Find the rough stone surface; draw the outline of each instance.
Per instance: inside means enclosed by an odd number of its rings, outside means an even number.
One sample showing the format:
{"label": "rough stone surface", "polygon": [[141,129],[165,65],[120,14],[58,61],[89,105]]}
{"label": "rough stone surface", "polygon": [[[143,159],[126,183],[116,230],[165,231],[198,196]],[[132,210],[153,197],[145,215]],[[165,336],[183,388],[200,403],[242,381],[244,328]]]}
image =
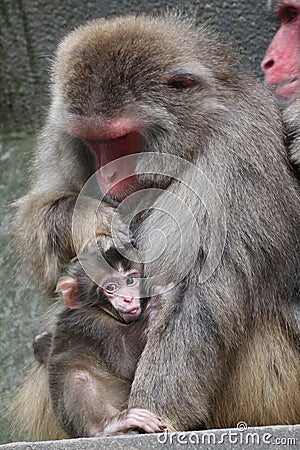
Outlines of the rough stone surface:
{"label": "rough stone surface", "polygon": [[158,449],[171,450],[203,448],[207,450],[221,449],[224,450],[270,450],[270,448],[285,449],[299,448],[300,444],[300,425],[295,426],[286,426],[254,428],[244,429],[241,431],[238,429],[212,430],[204,432],[173,433],[169,434],[147,435],[128,435],[115,437],[80,439],[31,443],[16,443],[0,446],[0,450],[4,448],[8,450],[97,450],[145,450]]}

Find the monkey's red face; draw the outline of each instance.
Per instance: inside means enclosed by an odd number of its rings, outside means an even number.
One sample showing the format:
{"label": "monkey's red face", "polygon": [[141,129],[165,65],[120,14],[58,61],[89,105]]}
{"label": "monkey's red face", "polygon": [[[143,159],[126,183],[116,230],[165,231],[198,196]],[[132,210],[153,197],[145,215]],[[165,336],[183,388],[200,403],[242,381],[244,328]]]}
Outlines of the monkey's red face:
{"label": "monkey's red face", "polygon": [[136,189],[137,183],[136,178],[133,174],[135,169],[134,159],[125,165],[120,162],[119,158],[136,153],[141,142],[141,137],[137,131],[133,128],[124,134],[121,126],[118,134],[120,135],[114,138],[97,141],[89,141],[88,143],[95,152],[98,164],[98,178],[99,184],[103,192],[106,192],[118,200],[126,196],[132,189]]}
{"label": "monkey's red face", "polygon": [[287,102],[292,101],[300,95],[300,0],[283,0],[275,2],[274,11],[281,23],[279,29],[273,39],[266,53],[262,66],[265,73],[265,81],[272,89],[278,98]]}
{"label": "monkey's red face", "polygon": [[111,277],[103,283],[102,289],[106,297],[113,307],[123,319],[127,323],[137,320],[140,316],[142,311],[140,297],[140,274],[136,272],[122,274]]}
{"label": "monkey's red face", "polygon": [[115,199],[119,201],[123,199],[129,194],[137,189],[138,185],[136,178],[134,175],[135,167],[135,157],[131,158],[125,163],[119,160],[124,156],[133,155],[141,151],[143,140],[139,130],[139,125],[135,119],[129,117],[110,120],[97,118],[84,118],[79,121],[75,120],[71,125],[68,130],[73,136],[77,136],[84,140],[94,152],[97,160],[97,174],[99,185],[103,192],[108,194]]}

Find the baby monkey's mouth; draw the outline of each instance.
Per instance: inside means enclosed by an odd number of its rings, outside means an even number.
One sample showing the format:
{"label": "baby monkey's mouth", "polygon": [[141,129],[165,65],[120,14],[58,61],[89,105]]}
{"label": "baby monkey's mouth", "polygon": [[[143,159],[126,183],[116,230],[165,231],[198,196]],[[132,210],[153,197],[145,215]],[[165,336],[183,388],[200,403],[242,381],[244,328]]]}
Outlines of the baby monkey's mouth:
{"label": "baby monkey's mouth", "polygon": [[135,307],[121,312],[120,313],[124,321],[127,323],[131,322],[138,319],[140,317],[141,313],[141,308],[139,307]]}

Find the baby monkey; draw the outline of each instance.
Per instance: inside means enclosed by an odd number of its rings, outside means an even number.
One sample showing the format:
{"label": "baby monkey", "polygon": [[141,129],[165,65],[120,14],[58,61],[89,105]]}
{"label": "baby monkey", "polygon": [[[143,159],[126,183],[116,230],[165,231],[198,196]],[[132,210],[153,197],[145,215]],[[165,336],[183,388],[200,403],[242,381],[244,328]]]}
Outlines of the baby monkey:
{"label": "baby monkey", "polygon": [[70,263],[63,278],[59,281],[58,288],[65,304],[64,308],[58,313],[53,334],[49,332],[43,333],[36,338],[34,344],[35,357],[41,364],[47,364],[49,375],[49,388],[54,415],[62,429],[71,437],[92,437],[127,432],[131,430],[139,430],[149,433],[163,431],[165,427],[161,420],[149,411],[141,409],[127,409],[127,402],[137,363],[145,344],[149,318],[153,319],[153,307],[149,308],[146,299],[140,298],[140,282],[142,270],[141,264],[127,260],[115,248],[111,248],[103,255],[108,264],[104,264],[101,254],[82,254],[79,259]]}

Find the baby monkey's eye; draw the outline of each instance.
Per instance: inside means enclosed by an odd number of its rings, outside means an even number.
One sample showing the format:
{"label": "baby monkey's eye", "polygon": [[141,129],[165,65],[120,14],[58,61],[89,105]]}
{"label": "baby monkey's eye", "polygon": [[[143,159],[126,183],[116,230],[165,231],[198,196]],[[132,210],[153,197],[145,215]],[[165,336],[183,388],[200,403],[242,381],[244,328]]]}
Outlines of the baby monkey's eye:
{"label": "baby monkey's eye", "polygon": [[132,276],[127,277],[127,278],[126,282],[128,286],[131,286],[136,284],[137,282],[137,277],[132,275]]}
{"label": "baby monkey's eye", "polygon": [[105,287],[105,291],[109,293],[112,293],[116,291],[118,287],[115,283],[108,283]]}

